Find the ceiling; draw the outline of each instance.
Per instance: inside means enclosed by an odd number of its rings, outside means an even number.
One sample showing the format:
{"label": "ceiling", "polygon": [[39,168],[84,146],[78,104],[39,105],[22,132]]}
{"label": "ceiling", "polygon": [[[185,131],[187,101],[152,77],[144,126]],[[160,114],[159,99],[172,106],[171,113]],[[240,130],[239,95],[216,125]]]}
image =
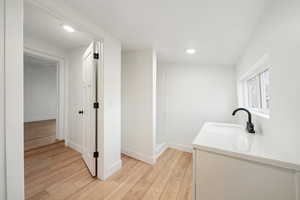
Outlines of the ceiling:
{"label": "ceiling", "polygon": [[[92,0],[88,1],[78,0],[52,0],[58,3],[62,2],[88,17],[96,24],[120,40],[125,50],[132,50],[150,48],[154,48],[158,54],[159,61],[166,62],[172,62],[193,63],[211,65],[234,65],[245,48],[259,20],[263,13],[265,6],[269,0],[162,0],[132,0],[128,1],[120,0]],[[189,55],[185,54],[185,48],[195,48],[198,52],[193,55]]]}
{"label": "ceiling", "polygon": [[25,1],[24,6],[24,38],[33,38],[37,40],[40,40],[44,42],[52,45],[63,50],[68,50],[76,47],[85,46],[89,44],[92,40],[88,35],[80,32],[69,33],[62,29],[63,22],[57,18],[49,14],[43,10],[37,7],[32,4]]}

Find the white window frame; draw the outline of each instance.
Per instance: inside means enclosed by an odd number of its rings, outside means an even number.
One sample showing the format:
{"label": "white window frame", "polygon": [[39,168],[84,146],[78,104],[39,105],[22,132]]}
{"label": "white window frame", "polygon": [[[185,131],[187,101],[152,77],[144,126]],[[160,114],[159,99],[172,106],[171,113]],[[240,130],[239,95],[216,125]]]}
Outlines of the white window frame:
{"label": "white window frame", "polygon": [[257,113],[261,113],[267,115],[269,115],[270,109],[260,108],[254,108],[249,106],[249,91],[248,84],[247,82],[251,79],[257,76],[258,76],[259,80],[259,82],[260,88],[259,86],[260,94],[260,106],[262,107],[264,94],[263,96],[261,87],[262,85],[261,74],[265,72],[270,70],[270,67],[266,67],[268,68],[262,70],[243,80],[244,89],[245,97],[245,103],[244,101],[245,107],[246,107],[251,110]]}
{"label": "white window frame", "polygon": [[[271,70],[271,66],[269,62],[269,58],[268,54],[266,54],[261,58],[252,66],[248,72],[243,74],[239,79],[238,84],[238,88],[239,106],[247,108],[249,110],[255,115],[266,118],[270,118],[270,109],[257,108],[253,108],[249,106],[249,94],[247,81],[255,77],[256,76],[260,76],[260,74],[268,70],[270,74]],[[260,88],[260,94],[261,92],[261,86]],[[259,79],[261,85],[261,78],[260,80]],[[261,98],[261,102],[262,104],[262,100]],[[262,98],[262,96],[259,97]]]}

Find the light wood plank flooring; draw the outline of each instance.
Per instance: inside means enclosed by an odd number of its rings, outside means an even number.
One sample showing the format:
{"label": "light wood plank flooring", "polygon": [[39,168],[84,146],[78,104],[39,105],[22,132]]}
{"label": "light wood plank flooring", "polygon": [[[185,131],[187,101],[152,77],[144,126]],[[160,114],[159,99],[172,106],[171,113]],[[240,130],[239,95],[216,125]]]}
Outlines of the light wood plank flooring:
{"label": "light wood plank flooring", "polygon": [[24,147],[25,151],[35,148],[51,144],[57,141],[56,138],[56,120],[46,120],[44,121],[40,121],[30,122],[24,123]]}
{"label": "light wood plank flooring", "polygon": [[63,142],[25,152],[25,177],[26,199],[35,200],[42,200],[47,199],[56,200],[60,199],[77,200],[115,200],[119,199],[128,200],[155,200],[159,199],[164,200],[192,200],[192,154],[183,152],[173,149],[167,149],[160,157],[154,166],[149,165],[126,156],[122,156],[123,167],[106,181],[102,181],[92,178],[86,168],[79,153],[65,146]]}

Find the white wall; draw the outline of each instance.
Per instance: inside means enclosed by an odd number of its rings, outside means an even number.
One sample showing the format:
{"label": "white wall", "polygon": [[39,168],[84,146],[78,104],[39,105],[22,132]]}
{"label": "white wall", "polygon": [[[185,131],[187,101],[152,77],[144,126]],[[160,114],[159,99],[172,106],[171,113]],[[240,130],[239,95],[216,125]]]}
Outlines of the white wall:
{"label": "white wall", "polygon": [[24,121],[27,122],[45,120],[52,119],[56,119],[57,109],[57,66],[54,64],[46,64],[27,61],[29,62],[24,62]]}
{"label": "white wall", "polygon": [[157,68],[157,114],[156,112],[157,118],[157,128],[156,143],[157,145],[162,144],[166,144],[167,139],[166,136],[166,131],[167,127],[166,120],[167,116],[166,109],[167,103],[166,99],[167,89],[166,85],[167,71],[167,67],[163,67],[160,63]]}
{"label": "white wall", "polygon": [[[300,17],[300,2],[297,0],[281,1],[283,0],[273,0],[268,7],[250,42],[248,47],[242,56],[237,66],[238,78],[248,71],[263,55],[268,55],[271,68],[270,78],[271,90],[271,104],[270,119],[254,116],[254,123],[259,133],[263,135],[262,140],[267,140],[275,146],[281,146],[288,152],[294,152],[296,155],[300,153],[299,115],[300,111],[300,86],[299,81],[300,67],[299,69],[300,61],[299,53],[300,51],[300,29],[299,25]],[[241,117],[241,123],[245,123],[245,119]],[[284,154],[286,152],[280,152]]]}
{"label": "white wall", "polygon": [[158,86],[159,90],[158,95],[158,137],[163,141],[174,147],[189,151],[191,150],[191,145],[193,140],[200,130],[204,122],[210,121],[217,122],[234,122],[235,118],[231,115],[234,108],[236,108],[236,92],[235,71],[233,67],[223,66],[195,66],[180,64],[158,64]]}
{"label": "white wall", "polygon": [[[99,144],[102,144],[103,148],[104,155],[103,172],[103,179],[105,179],[111,175],[116,171],[121,168],[122,164],[121,159],[121,43],[113,38],[107,35],[104,39],[104,75],[103,85],[104,117],[103,115],[104,123],[104,138],[99,140]],[[101,85],[98,86],[100,89]]]}
{"label": "white wall", "polygon": [[68,101],[67,105],[68,109],[68,137],[67,141],[70,146],[79,151],[81,151],[82,139],[82,134],[81,123],[82,117],[77,112],[82,109],[82,56],[86,48],[81,48],[75,49],[69,52],[68,59],[69,60],[68,65]]}
{"label": "white wall", "polygon": [[156,66],[155,53],[151,50],[142,50],[138,51],[127,51],[122,53],[122,151],[127,154],[150,163],[155,162],[154,147],[156,142],[155,139],[156,132],[155,121],[156,116],[155,112],[156,90]]}

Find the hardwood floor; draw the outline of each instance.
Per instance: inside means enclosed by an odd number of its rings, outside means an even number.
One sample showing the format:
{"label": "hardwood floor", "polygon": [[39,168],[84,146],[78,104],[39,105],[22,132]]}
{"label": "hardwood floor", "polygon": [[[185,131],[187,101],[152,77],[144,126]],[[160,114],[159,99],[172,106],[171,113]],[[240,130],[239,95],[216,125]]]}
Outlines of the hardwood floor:
{"label": "hardwood floor", "polygon": [[24,147],[25,151],[35,148],[51,144],[57,141],[56,138],[56,120],[44,120],[46,121],[42,121],[30,122],[24,123]]}
{"label": "hardwood floor", "polygon": [[26,199],[35,200],[42,200],[46,199],[53,200],[63,199],[74,200],[115,200],[119,199],[128,200],[188,200],[192,200],[192,154],[183,152],[173,149],[167,149],[160,157],[154,166],[149,165],[126,156],[122,156],[123,167],[106,181],[100,181],[91,177],[79,153],[65,146],[63,142],[25,152],[25,177]]}

